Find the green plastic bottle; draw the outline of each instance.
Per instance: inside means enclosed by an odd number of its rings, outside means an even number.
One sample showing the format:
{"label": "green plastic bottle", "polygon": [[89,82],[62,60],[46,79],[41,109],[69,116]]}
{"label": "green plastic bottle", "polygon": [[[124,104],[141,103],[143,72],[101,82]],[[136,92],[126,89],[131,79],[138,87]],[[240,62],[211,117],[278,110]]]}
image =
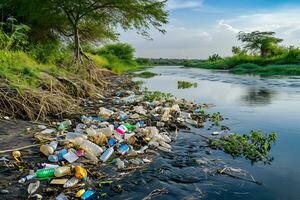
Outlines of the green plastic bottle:
{"label": "green plastic bottle", "polygon": [[49,168],[47,169],[43,169],[37,170],[36,175],[36,177],[41,178],[47,178],[54,177],[55,168]]}
{"label": "green plastic bottle", "polygon": [[127,123],[124,124],[124,126],[129,130],[127,131],[131,132],[135,131],[136,127],[135,125],[131,125]]}

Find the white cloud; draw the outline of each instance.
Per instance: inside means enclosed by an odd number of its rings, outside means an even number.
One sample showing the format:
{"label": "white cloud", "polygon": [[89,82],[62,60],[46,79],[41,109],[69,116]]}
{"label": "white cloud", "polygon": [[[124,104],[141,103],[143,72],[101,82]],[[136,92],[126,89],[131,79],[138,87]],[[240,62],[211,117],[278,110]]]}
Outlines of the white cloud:
{"label": "white cloud", "polygon": [[[133,44],[137,51],[137,56],[142,57],[158,57],[181,58],[206,58],[213,53],[217,53],[223,56],[227,56],[231,55],[231,50],[232,46],[240,45],[236,38],[236,34],[240,31],[275,31],[279,37],[284,39],[283,45],[291,45],[300,46],[300,9],[290,9],[286,8],[281,10],[257,13],[246,15],[242,15],[227,19],[226,18],[218,20],[208,28],[203,28],[199,25],[195,24],[192,28],[185,26],[183,21],[172,20],[170,24],[166,27],[167,32],[164,36],[156,31],[151,31],[153,41],[148,41],[132,32],[124,34],[121,41]],[[180,7],[173,3],[173,8]]]}
{"label": "white cloud", "polygon": [[203,1],[201,0],[169,0],[168,2],[167,9],[170,10],[184,9],[191,8],[198,8],[202,6]]}
{"label": "white cloud", "polygon": [[232,27],[232,26],[226,23],[225,22],[224,20],[220,20],[217,25],[217,28],[221,31],[225,31],[223,30],[228,31],[229,31],[236,34],[239,32],[240,32],[240,30]]}
{"label": "white cloud", "polygon": [[285,44],[299,44],[298,39],[299,41],[300,23],[300,9],[298,8],[290,9],[292,8],[286,8],[284,9],[275,11],[271,11],[262,13],[258,13],[250,15],[245,15],[222,21],[225,24],[229,25],[234,29],[246,31],[248,32],[257,30],[262,31],[272,31],[276,32],[278,36],[283,38],[285,40]]}

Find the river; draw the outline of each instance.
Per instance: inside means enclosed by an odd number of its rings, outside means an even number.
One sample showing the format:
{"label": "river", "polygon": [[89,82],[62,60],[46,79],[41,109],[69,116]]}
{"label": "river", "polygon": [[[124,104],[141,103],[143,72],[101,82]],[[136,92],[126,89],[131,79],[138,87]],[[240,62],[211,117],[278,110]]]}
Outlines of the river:
{"label": "river", "polygon": [[[211,155],[206,155],[206,150],[200,147],[202,138],[196,132],[210,134],[206,128],[200,129],[189,134],[182,132],[173,146],[172,154],[163,154],[157,158],[151,166],[145,170],[136,173],[121,182],[126,190],[121,196],[122,199],[140,199],[156,188],[166,188],[168,193],[154,199],[271,199],[300,199],[300,158],[299,154],[300,148],[300,79],[296,77],[281,77],[265,78],[253,76],[245,76],[235,75],[220,71],[211,71],[202,69],[184,68],[177,66],[159,66],[149,70],[160,75],[149,79],[141,79],[145,82],[143,86],[151,90],[157,90],[171,93],[180,98],[185,98],[200,103],[211,103],[217,106],[208,110],[211,112],[221,112],[227,119],[220,124],[230,127],[233,132],[248,133],[251,129],[278,133],[278,139],[271,151],[274,161],[269,165],[258,163],[253,165],[243,158],[235,159],[219,151],[213,151]],[[255,179],[263,183],[263,185],[258,185],[224,176],[206,174],[205,170],[194,164],[196,159],[204,156],[224,160],[228,165],[244,169],[251,173]],[[176,88],[178,80],[183,80],[197,83],[199,87],[184,90]]]}

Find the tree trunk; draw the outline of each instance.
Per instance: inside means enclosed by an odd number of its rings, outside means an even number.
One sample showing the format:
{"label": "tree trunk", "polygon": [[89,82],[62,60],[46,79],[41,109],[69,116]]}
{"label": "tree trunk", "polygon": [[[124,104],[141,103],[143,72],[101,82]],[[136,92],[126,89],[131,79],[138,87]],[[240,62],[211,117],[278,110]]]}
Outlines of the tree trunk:
{"label": "tree trunk", "polygon": [[74,60],[76,63],[81,62],[82,62],[81,55],[81,49],[80,40],[79,31],[78,27],[75,27],[74,34],[75,49],[74,50]]}
{"label": "tree trunk", "polygon": [[261,57],[265,57],[268,56],[268,49],[262,48],[261,51]]}

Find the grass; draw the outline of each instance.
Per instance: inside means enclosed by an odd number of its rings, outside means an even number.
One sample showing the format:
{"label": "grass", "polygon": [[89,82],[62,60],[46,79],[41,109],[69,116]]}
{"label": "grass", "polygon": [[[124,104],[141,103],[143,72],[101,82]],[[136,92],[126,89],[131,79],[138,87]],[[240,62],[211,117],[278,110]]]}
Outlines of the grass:
{"label": "grass", "polygon": [[46,65],[38,63],[24,52],[16,52],[0,50],[0,78],[6,82],[6,83],[15,88],[21,89],[29,89],[38,88],[46,81],[43,76],[43,72],[46,72],[50,74],[63,75],[69,73],[63,68],[58,67],[54,65]]}
{"label": "grass", "polygon": [[208,69],[221,70],[228,70],[233,73],[238,74],[249,74],[265,76],[284,75],[300,75],[300,62],[296,60],[291,59],[286,56],[276,56],[268,58],[263,58],[256,56],[243,55],[239,55],[212,62],[208,61],[195,62],[191,62],[186,65],[186,67],[191,67]]}
{"label": "grass", "polygon": [[146,78],[151,78],[158,75],[158,74],[152,72],[146,71],[144,72],[142,72],[134,75],[135,77]]}
{"label": "grass", "polygon": [[230,70],[232,73],[239,74],[255,74],[263,76],[286,75],[289,76],[299,76],[300,74],[300,65],[273,65],[261,66],[253,64],[241,64]]}

